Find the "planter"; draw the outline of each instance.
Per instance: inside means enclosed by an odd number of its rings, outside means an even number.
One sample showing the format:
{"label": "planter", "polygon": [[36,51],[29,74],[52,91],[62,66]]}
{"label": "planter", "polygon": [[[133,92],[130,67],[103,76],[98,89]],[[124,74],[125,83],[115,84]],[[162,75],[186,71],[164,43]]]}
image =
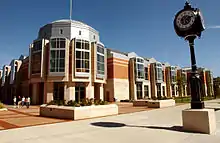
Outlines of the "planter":
{"label": "planter", "polygon": [[148,101],[150,100],[136,100],[134,101],[133,102],[133,106],[137,106],[135,107],[140,106],[148,106]]}
{"label": "planter", "polygon": [[148,107],[151,108],[159,108],[168,107],[175,106],[175,100],[171,99],[166,99],[168,100],[149,100],[148,103]]}
{"label": "planter", "polygon": [[1,108],[0,111],[7,111],[7,108]]}
{"label": "planter", "polygon": [[40,106],[40,116],[57,118],[64,119],[70,119],[75,120],[92,118],[97,117],[99,117],[111,115],[117,115],[118,113],[118,107],[116,104],[104,105],[97,105],[78,107],[60,106],[54,105],[50,105],[46,106],[45,104]]}

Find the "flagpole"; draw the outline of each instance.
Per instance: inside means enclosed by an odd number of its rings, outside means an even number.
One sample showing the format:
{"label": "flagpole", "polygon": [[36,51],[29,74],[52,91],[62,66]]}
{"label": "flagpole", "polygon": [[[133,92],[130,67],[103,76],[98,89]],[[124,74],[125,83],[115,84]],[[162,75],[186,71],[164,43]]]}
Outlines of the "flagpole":
{"label": "flagpole", "polygon": [[72,20],[72,0],[70,0],[70,20]]}

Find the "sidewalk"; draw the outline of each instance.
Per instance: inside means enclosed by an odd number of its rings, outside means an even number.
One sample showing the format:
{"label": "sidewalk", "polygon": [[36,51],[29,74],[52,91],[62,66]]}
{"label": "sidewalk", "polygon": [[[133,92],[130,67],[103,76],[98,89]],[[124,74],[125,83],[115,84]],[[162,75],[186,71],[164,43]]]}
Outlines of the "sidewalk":
{"label": "sidewalk", "polygon": [[[153,110],[120,115],[101,118],[69,122],[54,124],[22,128],[0,131],[1,143],[11,142],[10,143],[16,142],[28,143],[26,142],[37,143],[45,143],[49,142],[58,143],[62,142],[65,143],[70,143],[74,142],[81,143],[104,143],[136,143],[144,143],[148,142],[153,143],[196,143],[219,143],[220,139],[220,111],[216,111],[217,126],[217,130],[216,135],[210,135],[193,133],[189,133],[181,131],[181,119],[182,121],[181,112],[184,109],[189,108],[189,104],[177,106],[161,109],[157,109]],[[220,108],[219,100],[214,100],[206,102],[206,107],[216,107]]]}
{"label": "sidewalk", "polygon": [[10,106],[6,105],[6,106],[8,109],[8,111],[0,112],[0,130],[9,129],[19,128],[23,127],[41,125],[54,123],[65,122],[70,120],[64,120],[49,118],[40,117],[39,114],[39,106],[30,106],[29,110],[25,107],[21,108],[13,108],[13,106]]}

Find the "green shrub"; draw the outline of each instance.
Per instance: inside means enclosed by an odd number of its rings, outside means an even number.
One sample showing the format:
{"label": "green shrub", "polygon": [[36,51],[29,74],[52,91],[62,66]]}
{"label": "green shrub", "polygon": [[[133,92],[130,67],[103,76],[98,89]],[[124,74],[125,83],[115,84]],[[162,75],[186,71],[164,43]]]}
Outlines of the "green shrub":
{"label": "green shrub", "polygon": [[107,101],[97,100],[98,99],[94,100],[92,97],[91,99],[87,98],[85,99],[84,99],[80,102],[78,103],[77,101],[71,100],[66,103],[68,104],[65,104],[65,100],[54,100],[50,101],[47,105],[56,105],[61,106],[59,105],[70,106],[77,107],[84,106],[99,105],[105,105],[109,103]]}
{"label": "green shrub", "polygon": [[67,102],[67,106],[76,106],[78,103],[75,101],[71,100]]}
{"label": "green shrub", "polygon": [[0,101],[0,109],[4,108],[3,102],[2,104]]}
{"label": "green shrub", "polygon": [[85,98],[87,99],[83,99],[80,103],[81,106],[91,106],[93,103],[93,99],[91,99]]}
{"label": "green shrub", "polygon": [[152,100],[157,100],[157,97],[156,96],[152,96]]}
{"label": "green shrub", "polygon": [[94,102],[95,105],[100,105],[101,100],[99,99],[95,99]]}

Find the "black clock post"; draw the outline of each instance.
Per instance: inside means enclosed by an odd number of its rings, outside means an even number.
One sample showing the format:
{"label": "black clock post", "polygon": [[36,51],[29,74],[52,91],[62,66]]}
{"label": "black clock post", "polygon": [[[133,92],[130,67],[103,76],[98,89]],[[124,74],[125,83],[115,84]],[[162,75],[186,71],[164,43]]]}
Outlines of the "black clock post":
{"label": "black clock post", "polygon": [[190,51],[191,57],[191,69],[192,67],[190,79],[191,95],[191,109],[188,109],[182,110],[182,116],[183,130],[186,131],[204,133],[210,134],[214,134],[216,131],[216,124],[215,113],[214,109],[204,109],[204,103],[201,99],[201,80],[198,73],[197,69],[196,62],[194,47],[194,42],[196,38],[201,36],[202,31],[205,29],[202,15],[199,9],[195,8],[192,8],[190,4],[187,1],[184,8],[176,14],[174,21],[174,27],[177,34],[179,36],[183,38],[189,42]]}
{"label": "black clock post", "polygon": [[192,8],[190,4],[187,2],[186,1],[184,9],[178,12],[175,17],[174,23],[174,27],[176,32],[178,36],[185,38],[189,43],[191,58],[191,69],[192,67],[190,80],[191,96],[191,109],[203,109],[204,107],[204,103],[201,99],[201,80],[197,71],[196,61],[194,47],[194,41],[196,38],[201,36],[201,32],[205,29],[204,26],[202,17],[201,12],[197,9]]}
{"label": "black clock post", "polygon": [[190,49],[191,59],[191,69],[192,67],[191,72],[190,82],[191,94],[191,108],[194,109],[203,109],[204,107],[204,103],[201,99],[201,88],[202,90],[201,82],[201,78],[200,80],[199,75],[197,71],[196,61],[194,47],[194,41],[196,37],[197,36],[191,35],[187,37],[184,39],[188,40]]}

